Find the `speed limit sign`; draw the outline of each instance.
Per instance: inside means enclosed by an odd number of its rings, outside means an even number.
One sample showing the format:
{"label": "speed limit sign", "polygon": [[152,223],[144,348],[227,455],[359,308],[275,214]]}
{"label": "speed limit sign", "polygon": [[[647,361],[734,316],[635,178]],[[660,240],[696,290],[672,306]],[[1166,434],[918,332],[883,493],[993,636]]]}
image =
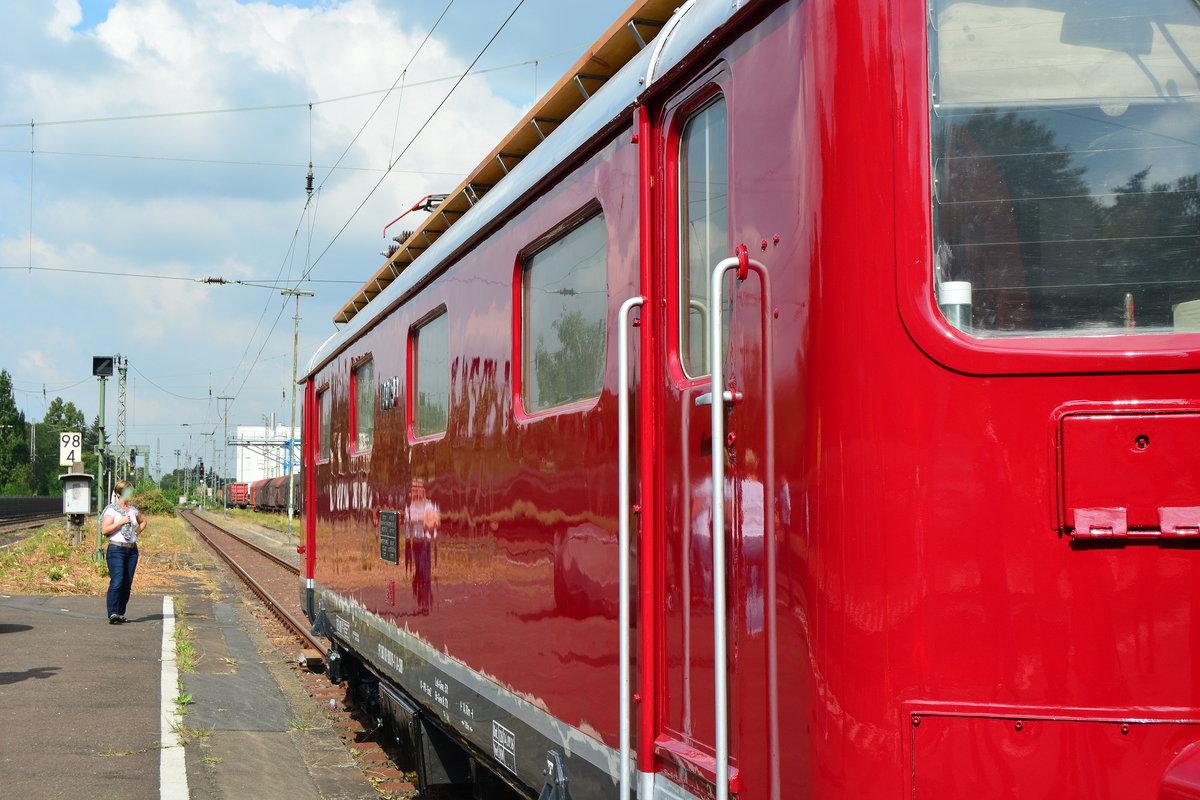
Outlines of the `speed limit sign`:
{"label": "speed limit sign", "polygon": [[59,465],[69,467],[78,461],[82,461],[82,435],[78,432],[62,432],[59,436]]}

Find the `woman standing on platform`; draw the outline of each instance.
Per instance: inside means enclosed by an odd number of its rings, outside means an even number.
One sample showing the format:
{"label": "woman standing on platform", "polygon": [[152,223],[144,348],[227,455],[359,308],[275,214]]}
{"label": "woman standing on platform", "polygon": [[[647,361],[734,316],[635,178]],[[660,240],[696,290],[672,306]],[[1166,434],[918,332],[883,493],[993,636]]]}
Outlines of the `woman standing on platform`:
{"label": "woman standing on platform", "polygon": [[131,482],[123,480],[117,482],[114,488],[118,500],[105,508],[102,519],[102,533],[108,537],[106,560],[110,575],[110,582],[107,594],[107,611],[109,624],[127,623],[125,612],[138,559],[137,536],[146,526],[146,519],[128,502],[134,491]]}

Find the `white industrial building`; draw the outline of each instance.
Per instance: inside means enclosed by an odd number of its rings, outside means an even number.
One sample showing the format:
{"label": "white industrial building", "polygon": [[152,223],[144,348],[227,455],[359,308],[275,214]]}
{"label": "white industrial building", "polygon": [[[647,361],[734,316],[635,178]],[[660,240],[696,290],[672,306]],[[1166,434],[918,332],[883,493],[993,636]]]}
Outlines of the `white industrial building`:
{"label": "white industrial building", "polygon": [[[237,426],[231,444],[237,453],[236,470],[236,481],[250,483],[266,478],[286,476],[289,459],[288,443],[293,430],[287,425],[273,426]],[[292,471],[298,472],[300,468],[300,427],[299,419],[295,430],[296,438],[291,459]]]}

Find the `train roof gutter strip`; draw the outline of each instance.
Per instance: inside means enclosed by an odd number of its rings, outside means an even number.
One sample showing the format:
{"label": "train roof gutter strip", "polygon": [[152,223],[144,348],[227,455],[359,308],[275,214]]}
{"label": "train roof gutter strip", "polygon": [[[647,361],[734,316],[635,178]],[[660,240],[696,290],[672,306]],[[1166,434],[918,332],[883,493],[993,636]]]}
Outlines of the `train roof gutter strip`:
{"label": "train roof gutter strip", "polygon": [[562,162],[568,161],[600,131],[618,119],[626,117],[651,80],[658,80],[748,3],[728,0],[689,0],[682,5],[654,41],[654,48],[643,48],[518,164],[426,249],[371,302],[317,349],[309,362],[307,376],[322,367],[346,345],[375,324],[489,224],[519,202]]}

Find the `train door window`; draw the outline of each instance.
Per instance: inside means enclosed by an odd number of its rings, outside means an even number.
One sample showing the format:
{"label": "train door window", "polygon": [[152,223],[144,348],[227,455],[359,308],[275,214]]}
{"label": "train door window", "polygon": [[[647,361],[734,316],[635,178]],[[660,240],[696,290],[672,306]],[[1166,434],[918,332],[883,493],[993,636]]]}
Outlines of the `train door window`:
{"label": "train door window", "polygon": [[711,319],[709,275],[714,265],[729,255],[728,186],[728,140],[726,102],[719,95],[690,116],[684,124],[679,141],[679,344],[681,364],[686,374],[695,377],[707,374],[710,368],[708,325]]}
{"label": "train door window", "polygon": [[1200,330],[1200,47],[1200,8],[1194,0],[981,2],[977,0],[929,0],[934,282],[937,302],[949,323],[976,337],[1112,335]]}
{"label": "train door window", "polygon": [[608,299],[607,280],[607,234],[603,213],[597,213],[528,258],[522,269],[521,366],[521,399],[524,410],[534,412],[598,397],[602,387],[606,361]]}
{"label": "train door window", "polygon": [[352,428],[354,432],[354,453],[361,453],[370,451],[373,445],[375,397],[374,364],[371,358],[354,367],[352,381],[352,401],[351,405],[352,421]]}
{"label": "train door window", "polygon": [[328,387],[325,387],[317,395],[317,403],[319,419],[317,460],[322,461],[328,461],[331,456],[331,399]]}
{"label": "train door window", "polygon": [[411,395],[409,403],[412,433],[418,438],[440,434],[447,430],[449,403],[449,335],[448,316],[444,309],[414,330],[413,341],[412,374],[409,381]]}

